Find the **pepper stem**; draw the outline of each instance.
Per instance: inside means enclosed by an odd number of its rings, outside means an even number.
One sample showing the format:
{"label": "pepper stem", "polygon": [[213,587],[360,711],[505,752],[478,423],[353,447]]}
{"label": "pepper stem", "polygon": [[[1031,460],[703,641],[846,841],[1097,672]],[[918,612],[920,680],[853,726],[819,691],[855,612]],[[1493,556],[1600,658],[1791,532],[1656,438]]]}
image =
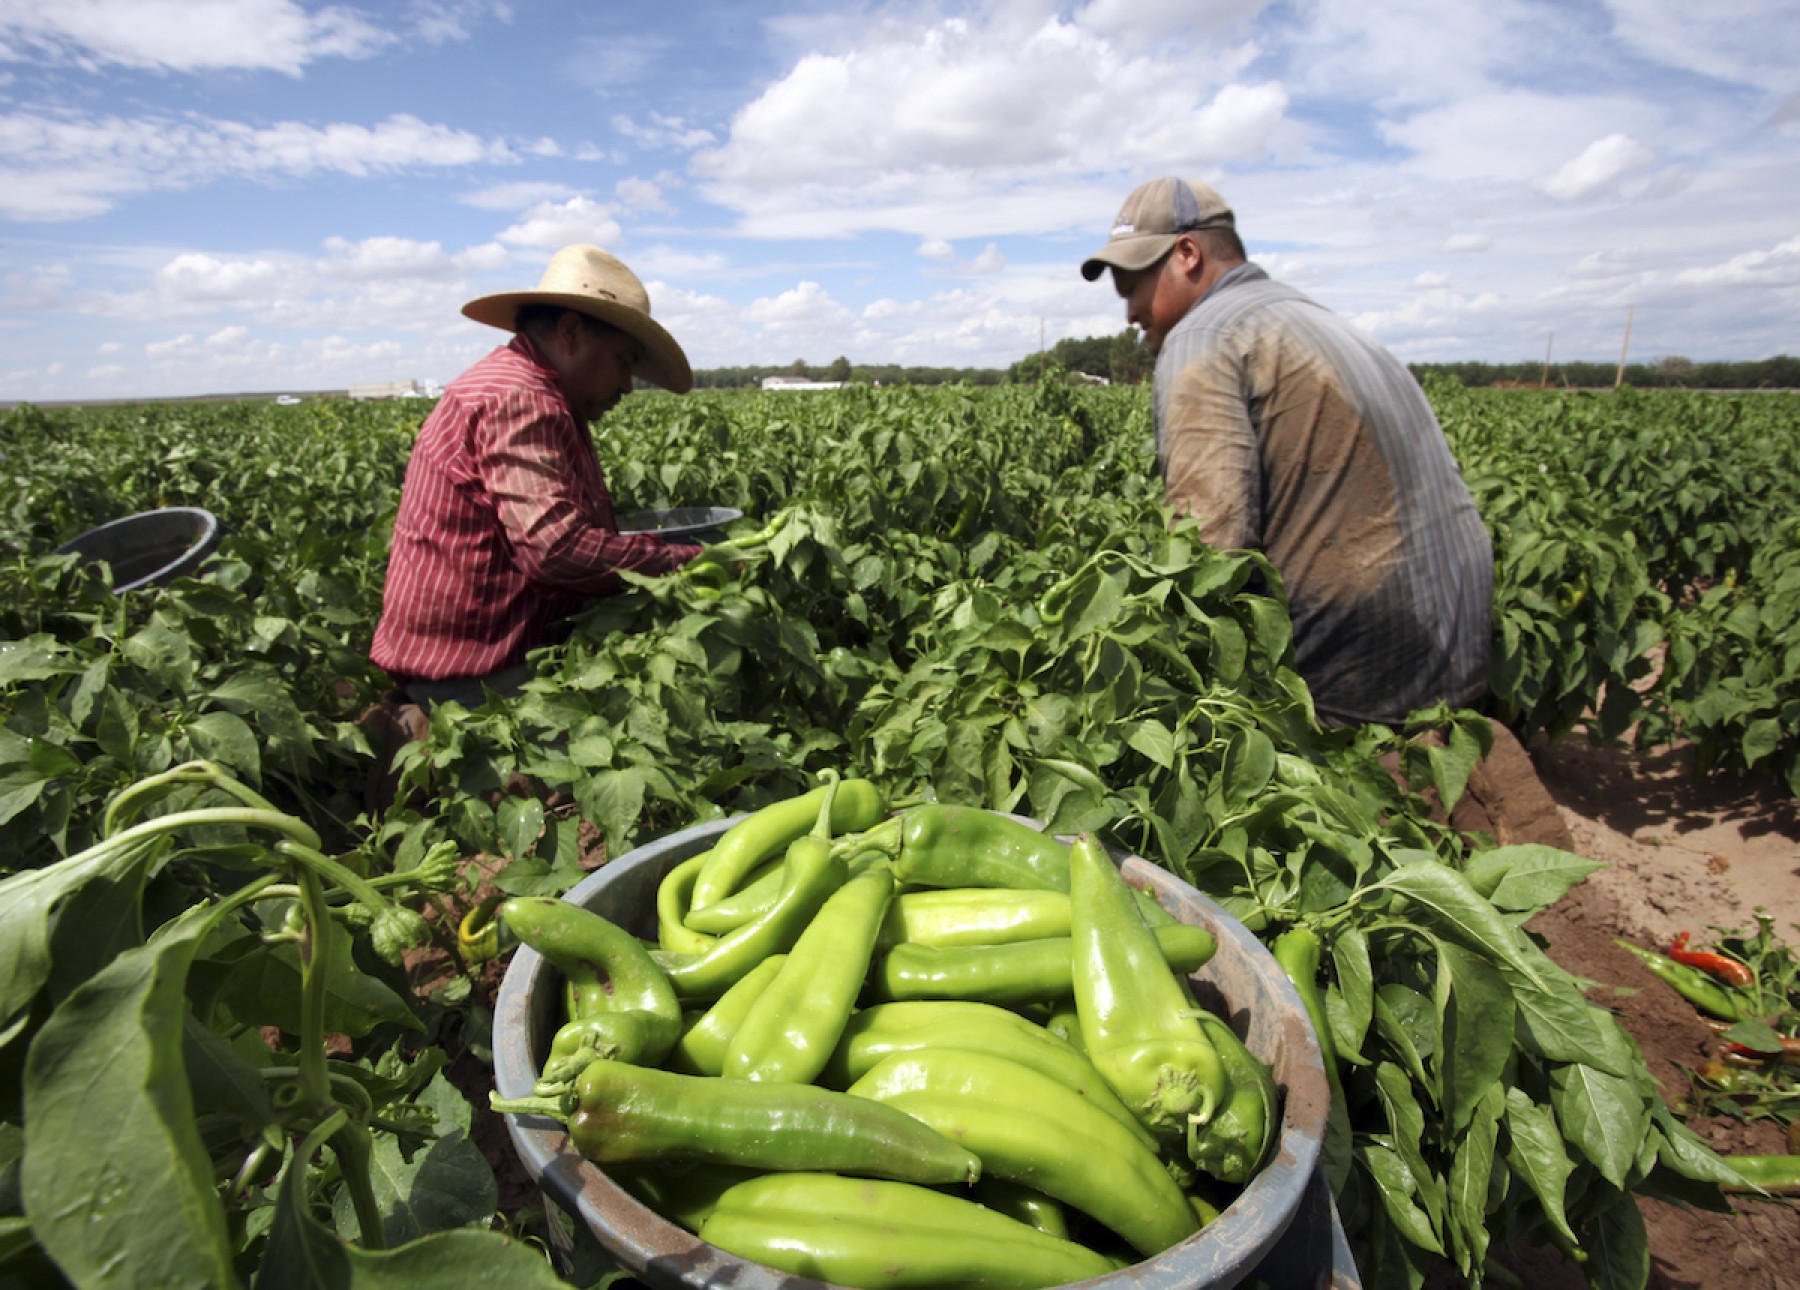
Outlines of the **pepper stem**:
{"label": "pepper stem", "polygon": [[571,1113],[572,1095],[540,1096],[505,1098],[496,1093],[490,1094],[490,1108],[497,1113],[540,1116],[566,1123]]}
{"label": "pepper stem", "polygon": [[812,832],[812,836],[822,841],[829,842],[832,837],[832,818],[840,777],[835,769],[827,768],[819,773],[826,782],[826,789],[818,817]]}

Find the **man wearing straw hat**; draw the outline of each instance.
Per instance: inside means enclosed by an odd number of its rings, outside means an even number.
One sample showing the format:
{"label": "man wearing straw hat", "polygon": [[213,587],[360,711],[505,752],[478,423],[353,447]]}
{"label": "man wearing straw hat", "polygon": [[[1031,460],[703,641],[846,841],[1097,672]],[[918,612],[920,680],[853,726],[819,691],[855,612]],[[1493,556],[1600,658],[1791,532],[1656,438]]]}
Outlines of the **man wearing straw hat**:
{"label": "man wearing straw hat", "polygon": [[406,471],[372,657],[417,705],[452,700],[477,707],[488,692],[511,693],[529,676],[526,651],[555,639],[563,619],[586,599],[619,590],[621,570],[650,575],[669,573],[699,554],[701,547],[616,530],[611,497],[587,425],[613,408],[639,378],[679,394],[693,387],[689,361],[671,335],[651,318],[647,292],[628,266],[600,248],[575,244],[556,252],[535,289],[484,296],[463,306],[465,316],[515,334],[451,383],[421,429]]}
{"label": "man wearing straw hat", "polygon": [[1153,409],[1157,456],[1169,505],[1199,521],[1201,536],[1216,547],[1261,550],[1281,575],[1293,624],[1295,659],[1323,724],[1401,723],[1410,711],[1436,704],[1467,705],[1486,692],[1494,563],[1489,539],[1438,422],[1418,383],[1394,357],[1352,326],[1247,260],[1231,207],[1207,184],[1163,177],[1130,193],[1105,245],[1080,266],[1089,282],[1107,271],[1156,360]]}

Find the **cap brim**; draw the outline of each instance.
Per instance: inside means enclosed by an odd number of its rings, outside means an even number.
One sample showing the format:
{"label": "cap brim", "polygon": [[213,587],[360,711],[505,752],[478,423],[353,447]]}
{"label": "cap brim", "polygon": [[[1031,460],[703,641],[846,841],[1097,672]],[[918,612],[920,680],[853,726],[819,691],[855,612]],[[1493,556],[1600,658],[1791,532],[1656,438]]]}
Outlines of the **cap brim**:
{"label": "cap brim", "polygon": [[568,308],[616,327],[637,339],[644,346],[644,357],[634,369],[634,375],[673,393],[688,393],[693,387],[692,368],[685,354],[669,332],[649,316],[635,309],[588,296],[549,292],[529,291],[492,294],[466,303],[460,312],[475,321],[507,331],[515,331],[518,309],[525,304],[550,304]]}
{"label": "cap brim", "polygon": [[1090,282],[1095,280],[1110,267],[1134,271],[1145,269],[1156,263],[1175,245],[1178,235],[1171,233],[1155,233],[1124,236],[1110,240],[1102,249],[1083,262],[1081,269],[1083,277]]}

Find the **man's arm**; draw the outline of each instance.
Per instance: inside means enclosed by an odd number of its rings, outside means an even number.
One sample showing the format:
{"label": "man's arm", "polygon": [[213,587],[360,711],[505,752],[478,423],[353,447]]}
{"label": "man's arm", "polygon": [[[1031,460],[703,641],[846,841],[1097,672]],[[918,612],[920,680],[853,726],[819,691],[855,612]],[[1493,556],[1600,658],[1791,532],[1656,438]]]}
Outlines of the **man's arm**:
{"label": "man's arm", "polygon": [[1159,448],[1167,502],[1179,512],[1197,518],[1203,538],[1218,548],[1262,548],[1263,493],[1260,449],[1251,419],[1242,369],[1232,356],[1215,348],[1183,351],[1182,336],[1176,335],[1159,366],[1156,397],[1159,408]]}
{"label": "man's arm", "polygon": [[701,547],[667,542],[651,534],[621,534],[611,529],[612,502],[590,445],[566,411],[540,394],[521,392],[499,409],[483,428],[484,450],[478,453],[478,469],[495,504],[520,568],[535,582],[579,593],[596,594],[617,590],[621,569],[649,575],[671,572],[699,554]]}

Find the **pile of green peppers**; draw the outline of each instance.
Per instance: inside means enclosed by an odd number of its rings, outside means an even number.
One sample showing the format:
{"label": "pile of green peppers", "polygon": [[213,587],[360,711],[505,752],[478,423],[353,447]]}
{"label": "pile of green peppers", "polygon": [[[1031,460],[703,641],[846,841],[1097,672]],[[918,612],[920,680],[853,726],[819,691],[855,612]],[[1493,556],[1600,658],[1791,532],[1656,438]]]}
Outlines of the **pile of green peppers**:
{"label": "pile of green peppers", "polygon": [[975,1285],[1031,1289],[1106,1274],[1183,1242],[1221,1211],[1267,1158],[1280,1118],[1271,1074],[1224,1023],[1197,1005],[1186,980],[1216,949],[1210,932],[1177,921],[1124,880],[1101,842],[1085,834],[1070,845],[1008,817],[969,807],[924,803],[894,814],[872,782],[828,776],[821,788],[752,813],[666,876],[657,894],[657,942],[648,944],[599,915],[562,900],[513,898],[496,910],[507,943],[530,944],[562,972],[568,1021],[557,1031],[532,1098],[493,1099],[499,1112],[548,1115],[567,1123],[574,1146],[652,1208],[728,1252],[783,1271],[865,1289]]}

